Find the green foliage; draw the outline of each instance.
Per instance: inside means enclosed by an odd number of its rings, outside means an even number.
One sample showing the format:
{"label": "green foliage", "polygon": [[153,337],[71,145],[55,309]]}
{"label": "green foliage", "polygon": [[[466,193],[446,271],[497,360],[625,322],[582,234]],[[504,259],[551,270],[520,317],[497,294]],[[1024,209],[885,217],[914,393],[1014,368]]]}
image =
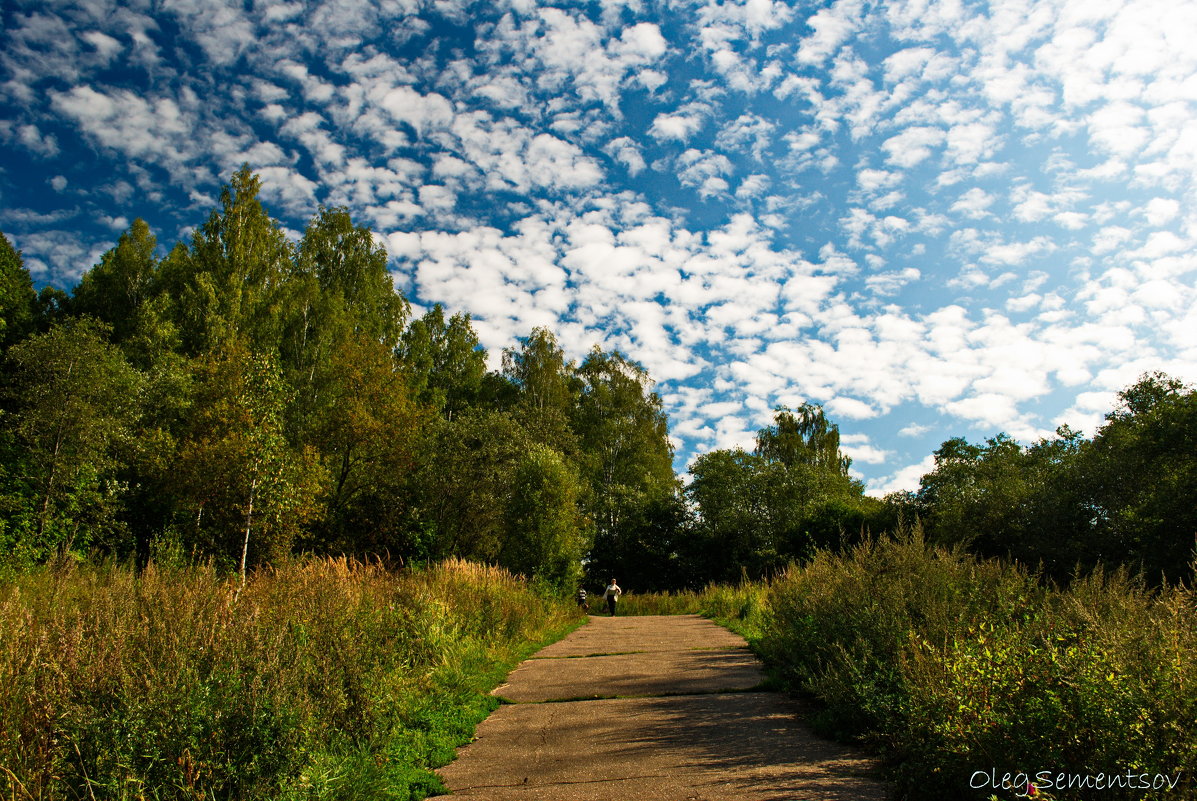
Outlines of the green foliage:
{"label": "green foliage", "polygon": [[30,331],[33,325],[36,308],[36,294],[33,288],[31,276],[25,267],[20,251],[15,250],[7,237],[0,231],[0,347],[16,342]]}
{"label": "green foliage", "polygon": [[119,350],[106,342],[107,331],[101,324],[84,319],[60,325],[18,343],[8,350],[4,391],[7,456],[2,499],[7,514],[0,530],[4,558],[19,563],[34,563],[64,552],[84,552],[91,546],[114,546],[124,534],[118,507],[124,488],[116,475],[123,455],[130,449],[139,411],[143,377],[125,362]]}
{"label": "green foliage", "polygon": [[[326,318],[345,318],[343,325],[357,335],[393,349],[398,342],[409,312],[407,301],[395,291],[387,266],[387,254],[368,228],[354,225],[346,208],[321,209],[306,228],[296,255],[293,283],[313,279],[320,303],[313,311]],[[316,329],[333,321],[317,319],[308,323]]]}
{"label": "green foliage", "polygon": [[26,574],[0,588],[0,797],[74,799],[419,799],[442,788],[430,770],[448,762],[495,702],[486,694],[516,662],[547,638],[561,635],[578,620],[568,604],[549,602],[503,571],[452,561],[423,572],[389,573],[376,566],[329,559],[255,573],[242,590],[207,568],[165,571],[151,563],[141,574],[111,566],[55,569]]}
{"label": "green foliage", "polygon": [[693,479],[686,491],[700,514],[701,562],[712,580],[725,582],[738,580],[743,573],[752,578],[759,578],[781,568],[792,559],[806,555],[808,548],[801,531],[802,505],[805,499],[801,486],[793,486],[787,481],[789,474],[782,464],[771,464],[762,457],[736,449],[713,451],[699,456],[689,469]]}
{"label": "green foliage", "polygon": [[1197,529],[1197,512],[1192,502],[1197,488],[1197,391],[1160,374],[1146,376],[1120,394],[1120,405],[1090,441],[1064,426],[1055,437],[1024,448],[1003,434],[976,446],[960,438],[949,439],[935,452],[936,469],[923,477],[916,505],[932,542],[963,544],[979,554],[1011,557],[1030,565],[1041,564],[1051,577],[1063,581],[1080,568],[1124,565],[1140,571],[1152,582],[1192,577],[1189,565]]}
{"label": "green foliage", "polygon": [[478,402],[484,384],[486,353],[480,346],[467,314],[454,314],[446,323],[441,304],[435,304],[424,316],[412,322],[403,335],[398,352],[410,376],[415,394],[422,403],[440,412],[450,420]]}
{"label": "green foliage", "polygon": [[529,336],[521,339],[519,349],[505,349],[503,356],[503,375],[516,389],[516,399],[511,412],[522,426],[536,439],[571,457],[577,452],[576,436],[570,425],[570,413],[580,388],[573,374],[574,366],[572,362],[567,363],[555,335],[547,329],[536,327]]}
{"label": "green foliage", "polygon": [[821,471],[847,478],[851,460],[840,452],[838,427],[827,420],[822,407],[806,403],[795,411],[779,406],[775,411],[774,423],[757,433],[755,452],[769,462],[780,463],[789,468],[799,465],[808,465]]}
{"label": "green foliage", "polygon": [[415,504],[413,486],[421,452],[430,447],[427,432],[435,413],[413,401],[404,373],[396,369],[395,361],[384,345],[358,337],[343,339],[331,350],[325,367],[326,377],[320,395],[321,413],[307,419],[302,439],[318,452],[328,477],[322,495],[323,513],[299,539],[304,549],[327,553],[415,555],[422,559],[430,555],[425,544],[411,541],[410,532]]}
{"label": "green foliage", "polygon": [[875,520],[884,519],[882,505],[863,496],[863,486],[848,475],[850,461],[840,453],[838,428],[828,421],[820,407],[805,405],[795,412],[780,406],[775,412],[774,424],[758,432],[756,450],[750,454],[741,449],[711,451],[697,458],[690,468],[693,479],[686,491],[697,509],[700,561],[709,568],[705,576],[718,581],[735,581],[743,574],[752,579],[771,575],[793,561],[806,559],[817,545],[833,547],[861,536]]}
{"label": "green foliage", "polygon": [[352,388],[347,384],[355,368],[345,360],[362,355],[373,365],[380,361],[371,348],[390,355],[399,338],[409,309],[406,300],[394,290],[387,268],[387,257],[368,229],[354,226],[345,209],[322,209],[307,226],[281,293],[277,315],[282,334],[278,353],[283,373],[295,394],[287,414],[292,435],[302,440],[312,436],[313,427],[320,427]]}
{"label": "green foliage", "polygon": [[[1197,673],[1197,598],[1191,590],[1170,587],[1152,594],[1124,573],[1095,573],[1064,590],[1052,589],[1018,566],[928,547],[917,528],[899,538],[864,542],[843,555],[821,550],[807,567],[793,568],[773,583],[764,628],[756,646],[795,688],[813,694],[825,704],[818,723],[831,734],[862,739],[886,755],[903,794],[932,798],[985,798],[989,793],[969,790],[969,778],[975,770],[1022,771],[1054,770],[1091,775],[1112,770],[1192,776],[1197,766],[1197,686],[1192,682]],[[1142,798],[1140,794],[1105,793],[1102,798]]]}
{"label": "green foliage", "polygon": [[514,471],[512,493],[507,509],[507,533],[499,554],[499,563],[508,569],[534,577],[569,594],[581,573],[581,562],[591,543],[579,509],[580,481],[575,472],[559,453],[543,445],[534,445],[521,459]]}
{"label": "green foliage", "polygon": [[673,451],[668,438],[667,420],[659,396],[651,390],[652,382],[644,368],[617,352],[607,353],[595,347],[574,374],[578,382],[578,395],[570,419],[578,444],[577,460],[589,487],[584,506],[597,531],[587,570],[593,581],[614,574],[628,578],[642,588],[679,586],[678,539],[684,532],[685,513],[679,509],[680,495],[672,465]]}
{"label": "green foliage", "polygon": [[283,321],[280,311],[288,295],[293,253],[277,222],[268,216],[258,197],[261,180],[246,167],[240,169],[221,193],[221,209],[213,211],[206,222],[195,231],[190,247],[177,246],[162,264],[160,287],[172,300],[173,321],[180,333],[184,352],[194,355],[232,347],[246,347],[255,352],[276,352],[283,336]]}
{"label": "green foliage", "polygon": [[1161,374],[1148,375],[1119,394],[1120,403],[1077,460],[1082,497],[1093,522],[1094,558],[1109,563],[1127,564],[1142,571],[1150,580],[1194,578],[1190,568],[1197,536],[1197,399],[1197,390]]}
{"label": "green foliage", "polygon": [[508,532],[508,510],[515,484],[516,470],[534,442],[509,414],[495,411],[470,411],[451,420],[438,420],[431,428],[431,438],[415,480],[417,495],[417,521],[430,532],[434,545],[430,555],[452,554],[480,561],[493,562],[498,559]]}
{"label": "green foliage", "polygon": [[619,526],[613,534],[597,533],[586,568],[589,582],[597,585],[613,575],[618,576],[621,584],[640,592],[663,591],[691,586],[699,586],[707,576],[707,567],[696,549],[691,515],[680,493],[660,494],[655,496],[623,489],[629,496],[609,499],[605,503],[620,509]]}
{"label": "green foliage", "polygon": [[238,565],[243,579],[248,565],[273,561],[287,555],[302,526],[319,514],[315,499],[324,476],[311,448],[293,449],[283,434],[283,415],[288,391],[273,360],[236,350],[197,361],[194,402],[185,434],[180,442],[175,472],[181,508],[193,522],[188,535],[203,552],[216,555],[228,566]]}
{"label": "green foliage", "polygon": [[111,327],[111,338],[114,343],[124,345],[145,332],[150,302],[154,294],[158,268],[158,260],[155,254],[157,241],[144,220],[138,218],[120,237],[116,246],[103,255],[100,262],[84,275],[73,293],[70,307],[76,314],[90,316],[103,321]]}

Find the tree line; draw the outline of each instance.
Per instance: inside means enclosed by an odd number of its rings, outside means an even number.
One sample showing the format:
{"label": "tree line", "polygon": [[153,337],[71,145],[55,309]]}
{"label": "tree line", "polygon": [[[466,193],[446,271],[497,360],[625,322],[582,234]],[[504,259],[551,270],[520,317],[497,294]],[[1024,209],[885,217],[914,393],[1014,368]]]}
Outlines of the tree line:
{"label": "tree line", "polygon": [[934,452],[935,470],[923,477],[919,492],[891,499],[910,515],[919,517],[932,541],[960,545],[982,555],[1015,558],[1061,582],[1100,566],[1126,566],[1153,583],[1192,579],[1197,557],[1197,389],[1159,372],[1146,375],[1118,394],[1117,404],[1091,439],[1063,425],[1054,435],[1024,448],[1003,433],[976,444],[959,437],[947,440]]}
{"label": "tree line", "polygon": [[467,314],[447,316],[438,304],[417,318],[388,273],[386,252],[343,208],[320,208],[294,243],[259,201],[260,180],[245,166],[234,175],[206,220],[163,257],[146,222],[137,219],[69,294],[49,286],[37,292],[18,252],[0,235],[0,562],[18,568],[65,555],[105,554],[142,563],[152,555],[210,559],[241,572],[296,552],[380,557],[405,564],[456,556],[500,565],[563,589],[615,575],[639,591],[670,589],[769,575],[823,547],[839,548],[918,516],[933,539],[1045,564],[1061,574],[1079,563],[1118,562],[1179,576],[1193,545],[1197,402],[1192,390],[1165,376],[1148,377],[1129,390],[1093,441],[1062,428],[1057,439],[1023,448],[1001,435],[980,446],[955,438],[943,444],[919,492],[869,498],[840,449],[838,428],[817,405],[778,409],[751,449],[712,450],[693,461],[687,485],[675,476],[666,416],[646,369],[618,352],[593,348],[579,363],[567,359],[552,330],[536,328],[505,352],[493,371]]}

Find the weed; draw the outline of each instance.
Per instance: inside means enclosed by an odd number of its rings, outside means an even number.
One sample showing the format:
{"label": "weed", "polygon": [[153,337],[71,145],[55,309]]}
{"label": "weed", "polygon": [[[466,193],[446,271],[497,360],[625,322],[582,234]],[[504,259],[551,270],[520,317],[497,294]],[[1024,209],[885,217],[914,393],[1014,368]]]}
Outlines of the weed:
{"label": "weed", "polygon": [[520,658],[580,620],[570,606],[543,596],[504,571],[454,560],[425,570],[397,573],[340,558],[299,562],[257,572],[243,590],[210,567],[160,568],[152,564],[139,575],[121,566],[62,566],[13,577],[0,586],[0,797],[40,799],[286,799],[421,798],[442,789],[431,769],[447,762],[496,702],[486,694]]}

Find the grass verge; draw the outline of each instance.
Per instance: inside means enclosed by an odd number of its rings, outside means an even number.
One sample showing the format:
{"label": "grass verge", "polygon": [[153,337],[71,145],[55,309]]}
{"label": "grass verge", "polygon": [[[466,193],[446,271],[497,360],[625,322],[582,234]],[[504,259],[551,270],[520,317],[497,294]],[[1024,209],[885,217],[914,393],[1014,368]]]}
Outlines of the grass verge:
{"label": "grass verge", "polygon": [[72,566],[16,576],[0,586],[0,799],[65,799],[418,799],[443,790],[432,769],[448,762],[498,701],[488,695],[516,662],[582,622],[572,606],[544,597],[504,571],[454,560],[425,570],[399,573],[343,560],[315,560],[257,573],[244,589],[209,569],[164,570],[152,566],[140,575],[118,566]]}
{"label": "grass verge", "polygon": [[[773,583],[757,647],[790,687],[815,696],[823,705],[816,722],[825,733],[868,744],[887,760],[900,798],[946,799],[1035,797],[1039,799],[1173,799],[1197,797],[1197,594],[1181,586],[1152,591],[1124,572],[1093,574],[1060,589],[1016,565],[928,547],[916,530],[902,537],[866,542],[841,555],[820,552],[810,564],[792,569]],[[1180,780],[1168,790],[1157,776]]]}

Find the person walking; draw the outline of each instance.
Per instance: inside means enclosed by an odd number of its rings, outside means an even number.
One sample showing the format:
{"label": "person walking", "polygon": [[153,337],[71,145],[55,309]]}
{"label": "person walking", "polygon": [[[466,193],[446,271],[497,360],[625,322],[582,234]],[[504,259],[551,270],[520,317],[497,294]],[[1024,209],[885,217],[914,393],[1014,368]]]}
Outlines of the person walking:
{"label": "person walking", "polygon": [[583,587],[579,587],[576,596],[577,604],[583,611],[588,612],[589,610],[589,606],[587,598],[587,590]]}
{"label": "person walking", "polygon": [[617,603],[619,597],[622,593],[622,589],[618,585],[614,576],[604,591],[603,598],[606,599],[610,616],[615,616]]}

